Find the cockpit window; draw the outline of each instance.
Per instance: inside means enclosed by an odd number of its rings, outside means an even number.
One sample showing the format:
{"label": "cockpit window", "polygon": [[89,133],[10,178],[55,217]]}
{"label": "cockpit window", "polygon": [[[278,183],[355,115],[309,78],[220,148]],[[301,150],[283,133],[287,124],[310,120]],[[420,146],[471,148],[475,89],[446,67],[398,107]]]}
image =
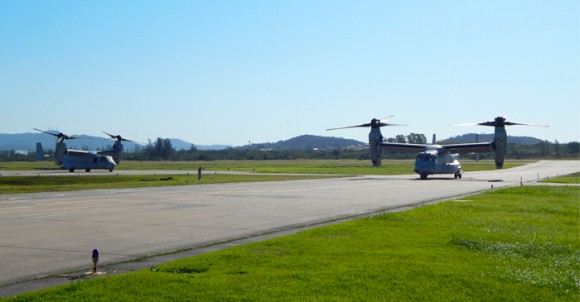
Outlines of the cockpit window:
{"label": "cockpit window", "polygon": [[431,162],[435,163],[437,160],[437,156],[436,154],[426,153],[418,153],[416,157],[416,161],[420,161]]}

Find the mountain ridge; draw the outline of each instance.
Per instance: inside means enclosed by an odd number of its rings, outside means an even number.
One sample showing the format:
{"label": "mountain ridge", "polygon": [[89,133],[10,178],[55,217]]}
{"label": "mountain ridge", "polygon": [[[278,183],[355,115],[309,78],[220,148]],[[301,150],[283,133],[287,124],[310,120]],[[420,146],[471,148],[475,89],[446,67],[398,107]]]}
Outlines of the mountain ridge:
{"label": "mountain ridge", "polygon": [[[44,150],[53,150],[55,145],[55,138],[49,135],[41,133],[0,134],[0,151],[34,151],[38,142],[42,144]],[[81,134],[70,135],[77,138],[66,140],[67,147],[71,149],[84,150],[104,150],[111,149],[115,141],[108,138]],[[170,138],[172,145],[176,150],[186,150],[190,149],[192,145],[199,150],[219,150],[232,147],[228,145],[196,145],[180,139]],[[125,151],[131,152],[137,148],[143,148],[145,145],[133,142],[123,142]]]}
{"label": "mountain ridge", "polygon": [[[494,141],[494,134],[486,134],[468,133],[466,134],[460,135],[453,137],[448,138],[438,142],[444,144],[459,143],[487,142]],[[510,143],[525,145],[531,145],[536,144],[542,142],[542,140],[533,137],[525,136],[508,136],[507,142]]]}
{"label": "mountain ridge", "polygon": [[[327,149],[352,148],[365,148],[366,142],[338,137],[310,135],[301,135],[285,140],[281,140],[277,142],[257,143],[249,145],[235,147],[230,145],[198,145],[176,138],[169,139],[174,149],[179,150],[190,150],[192,147],[198,150],[221,150],[231,148],[248,148],[266,150],[287,150],[291,149],[298,150]],[[0,133],[0,151],[34,151],[36,147],[36,143],[40,142],[45,150],[49,150],[54,149],[55,139],[49,135],[40,133],[4,134]],[[110,149],[115,141],[106,138],[86,135],[73,135],[79,139],[67,140],[67,146],[72,149],[91,150],[103,150]],[[467,143],[476,142],[476,136],[479,136],[479,142],[493,141],[493,134],[483,134],[469,133],[438,141],[439,144],[460,143]],[[514,136],[508,136],[508,142],[517,144],[528,145],[540,143],[542,140],[535,138],[526,136],[522,137]],[[138,148],[143,148],[144,145],[131,142],[123,142],[126,151],[130,152]]]}

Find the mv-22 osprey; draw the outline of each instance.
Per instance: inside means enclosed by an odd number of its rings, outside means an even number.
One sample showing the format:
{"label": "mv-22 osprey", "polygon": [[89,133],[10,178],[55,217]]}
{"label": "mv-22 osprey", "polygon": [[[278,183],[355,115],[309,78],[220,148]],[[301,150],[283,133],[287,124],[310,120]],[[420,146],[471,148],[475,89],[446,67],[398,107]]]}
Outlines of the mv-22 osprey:
{"label": "mv-22 osprey", "polygon": [[55,164],[72,172],[76,169],[83,169],[87,172],[89,172],[93,169],[104,169],[112,172],[116,166],[120,161],[120,157],[123,150],[122,142],[124,141],[133,142],[123,138],[119,135],[113,135],[105,132],[110,138],[116,140],[111,150],[99,151],[89,151],[68,149],[64,141],[71,139],[78,139],[78,137],[71,136],[61,133],[53,133],[41,130],[35,128],[34,130],[42,132],[56,137],[55,154]]}
{"label": "mv-22 osprey", "polygon": [[495,128],[494,140],[490,142],[471,143],[440,145],[434,144],[419,144],[397,143],[385,142],[381,133],[380,128],[386,126],[402,126],[400,125],[386,123],[378,119],[372,119],[370,123],[346,127],[326,129],[332,130],[361,127],[370,127],[369,140],[369,144],[372,162],[374,166],[380,166],[382,151],[409,152],[417,152],[414,168],[415,173],[419,174],[421,179],[426,179],[428,175],[437,174],[452,174],[457,178],[461,178],[463,173],[459,160],[459,154],[485,152],[495,152],[495,163],[497,169],[502,169],[504,161],[507,144],[507,134],[505,126],[520,125],[548,127],[545,125],[541,125],[507,122],[505,116],[500,116],[491,121],[464,125],[472,125],[491,126]]}

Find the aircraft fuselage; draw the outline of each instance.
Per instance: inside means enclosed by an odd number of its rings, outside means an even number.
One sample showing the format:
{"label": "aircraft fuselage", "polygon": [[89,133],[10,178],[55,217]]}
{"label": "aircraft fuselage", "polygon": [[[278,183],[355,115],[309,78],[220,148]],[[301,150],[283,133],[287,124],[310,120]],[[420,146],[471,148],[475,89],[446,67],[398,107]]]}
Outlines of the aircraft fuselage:
{"label": "aircraft fuselage", "polygon": [[116,165],[111,156],[100,155],[89,152],[79,154],[65,154],[62,161],[62,167],[63,167],[71,172],[75,172],[75,169],[83,169],[88,172],[93,169],[102,169],[109,170],[111,173],[116,166]]}
{"label": "aircraft fuselage", "polygon": [[[462,173],[461,166],[458,160],[458,154],[454,154],[438,152],[435,150],[428,150],[428,151],[417,153],[414,169],[415,173],[419,174],[421,179],[426,179],[428,175],[439,174],[454,174],[455,178],[462,178]],[[433,148],[436,149],[436,144]]]}

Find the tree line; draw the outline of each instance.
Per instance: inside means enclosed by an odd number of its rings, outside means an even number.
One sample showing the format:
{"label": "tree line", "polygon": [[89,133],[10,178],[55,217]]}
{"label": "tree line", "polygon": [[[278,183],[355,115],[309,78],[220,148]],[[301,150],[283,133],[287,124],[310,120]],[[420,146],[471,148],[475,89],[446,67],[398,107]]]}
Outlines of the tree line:
{"label": "tree line", "polygon": [[[129,152],[124,152],[122,156],[123,160],[150,161],[164,160],[177,161],[204,161],[227,160],[281,160],[304,159],[351,159],[370,160],[369,150],[365,148],[346,148],[301,150],[297,149],[263,149],[261,144],[255,144],[251,146],[232,148],[221,150],[198,150],[193,144],[188,150],[176,150],[169,139],[159,138],[154,141],[149,141],[147,145],[135,148]],[[580,143],[576,142],[561,144],[557,141],[553,143],[548,141],[542,141],[534,145],[508,144],[505,157],[513,159],[541,159],[545,158],[568,159],[580,159]],[[34,152],[23,154],[12,151],[0,151],[0,161],[34,161],[36,156]],[[423,144],[427,143],[426,137],[421,134],[412,134],[408,136],[399,136],[389,139],[390,141],[416,143]],[[415,157],[415,153],[403,153],[383,152],[383,157],[394,159],[411,159]],[[494,157],[493,153],[481,153],[478,158],[482,159]],[[48,160],[53,160],[54,150],[47,150]],[[462,158],[469,158],[465,154]]]}

